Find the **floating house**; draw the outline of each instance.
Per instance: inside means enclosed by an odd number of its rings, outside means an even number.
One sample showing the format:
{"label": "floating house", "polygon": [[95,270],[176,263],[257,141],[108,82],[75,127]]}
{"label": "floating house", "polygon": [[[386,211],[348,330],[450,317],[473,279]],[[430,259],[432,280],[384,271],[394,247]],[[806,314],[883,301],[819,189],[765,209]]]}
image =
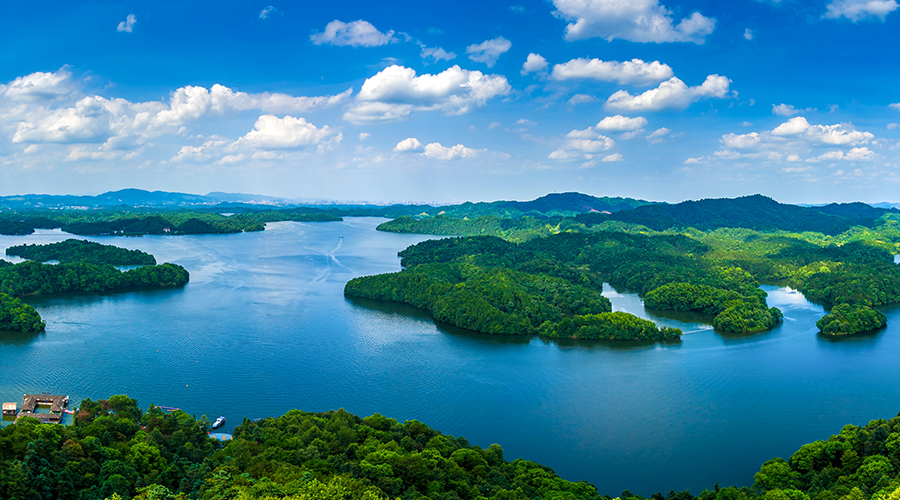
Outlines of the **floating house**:
{"label": "floating house", "polygon": [[[29,394],[25,394],[23,398],[23,402],[20,413],[18,413],[17,420],[25,416],[38,419],[43,423],[61,423],[69,402],[68,396],[44,394],[39,395]],[[36,412],[38,405],[49,405],[49,413],[40,413]]]}
{"label": "floating house", "polygon": [[14,402],[3,402],[2,405],[2,414],[5,416],[12,416],[16,415],[17,411],[17,404]]}

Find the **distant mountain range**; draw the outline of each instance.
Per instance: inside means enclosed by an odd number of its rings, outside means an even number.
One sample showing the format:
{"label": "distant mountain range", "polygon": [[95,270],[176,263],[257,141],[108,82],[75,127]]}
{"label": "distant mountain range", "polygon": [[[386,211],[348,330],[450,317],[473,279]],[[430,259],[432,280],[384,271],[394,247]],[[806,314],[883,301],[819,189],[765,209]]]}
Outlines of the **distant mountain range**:
{"label": "distant mountain range", "polygon": [[853,225],[871,226],[880,217],[888,212],[900,213],[900,204],[883,202],[873,205],[854,203],[807,206],[783,204],[762,195],[735,198],[705,199],[672,204],[620,197],[597,197],[575,192],[549,194],[531,201],[468,202],[455,205],[403,205],[351,204],[322,200],[287,199],[261,195],[214,192],[204,195],[134,189],[126,189],[93,196],[47,195],[0,196],[0,209],[13,210],[54,209],[106,209],[125,208],[166,209],[185,208],[238,211],[280,208],[315,207],[336,216],[368,215],[393,218],[405,215],[418,216],[444,215],[456,218],[472,218],[486,216],[515,219],[525,216],[544,217],[574,217],[589,225],[609,220],[640,224],[655,230],[690,227],[706,230],[722,227],[742,227],[759,230],[815,231],[831,234],[841,233]]}

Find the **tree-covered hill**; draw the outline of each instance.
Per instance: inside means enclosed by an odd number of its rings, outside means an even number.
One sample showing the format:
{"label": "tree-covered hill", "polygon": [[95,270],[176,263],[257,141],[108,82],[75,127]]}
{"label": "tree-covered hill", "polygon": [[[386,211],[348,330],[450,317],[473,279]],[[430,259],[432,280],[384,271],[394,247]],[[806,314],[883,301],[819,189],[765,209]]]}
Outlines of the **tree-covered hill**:
{"label": "tree-covered hill", "polygon": [[[604,486],[561,479],[547,466],[521,458],[511,460],[497,443],[485,448],[470,444],[465,438],[446,435],[414,419],[402,422],[377,414],[362,418],[342,410],[314,413],[293,410],[279,417],[241,422],[228,443],[210,438],[208,418],[198,420],[179,410],[168,414],[155,406],[143,411],[136,400],[120,395],[97,401],[81,400],[72,425],[42,425],[30,417],[0,429],[0,498],[7,500],[51,499],[68,500],[388,500],[612,500]],[[891,420],[877,419],[864,426],[848,425],[829,439],[804,445],[787,459],[775,458],[763,463],[751,486],[712,487],[696,496],[688,491],[653,494],[650,500],[897,500],[900,496],[900,416]],[[648,500],[625,490],[620,499]]]}
{"label": "tree-covered hill", "polygon": [[43,245],[20,245],[7,248],[6,255],[17,256],[38,262],[57,261],[61,263],[84,262],[95,264],[106,264],[114,266],[155,265],[157,260],[148,253],[138,250],[132,250],[83,240],[69,239],[62,242]]}
{"label": "tree-covered hill", "polygon": [[761,194],[731,199],[706,199],[675,204],[663,204],[639,207],[634,210],[610,215],[608,219],[640,225],[659,231],[670,229],[694,228],[705,231],[724,227],[745,228],[761,231],[779,230],[793,232],[811,231],[831,235],[842,233],[856,225],[872,226],[887,210],[873,208],[863,204],[831,205],[824,207],[804,207],[780,203]]}

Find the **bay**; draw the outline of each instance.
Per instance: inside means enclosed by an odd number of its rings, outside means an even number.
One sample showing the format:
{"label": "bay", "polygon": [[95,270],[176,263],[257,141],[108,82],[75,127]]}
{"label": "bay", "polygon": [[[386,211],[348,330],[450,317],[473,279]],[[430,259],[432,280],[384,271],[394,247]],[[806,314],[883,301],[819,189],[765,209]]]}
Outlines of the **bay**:
{"label": "bay", "polygon": [[[182,289],[28,298],[49,324],[46,332],[35,335],[0,333],[0,400],[21,402],[22,393],[47,392],[69,394],[73,402],[125,393],[141,402],[178,407],[194,415],[227,416],[226,432],[246,418],[277,416],[289,410],[324,411],[341,407],[363,416],[377,412],[399,420],[416,419],[481,446],[500,443],[509,459],[521,457],[548,465],[566,479],[592,481],[602,493],[617,496],[624,488],[642,494],[736,484],[750,486],[762,462],[778,455],[786,458],[802,444],[839,432],[844,424],[894,417],[900,407],[899,308],[884,308],[890,326],[873,334],[832,341],[816,334],[815,322],[825,311],[790,289],[767,287],[770,304],[782,308],[786,322],[772,331],[749,336],[722,335],[712,331],[702,316],[665,314],[645,310],[637,295],[605,287],[615,307],[688,332],[678,343],[616,343],[482,335],[435,323],[427,313],[402,305],[344,299],[343,284],[352,277],[400,270],[396,252],[429,236],[380,233],[373,228],[384,219],[354,218],[335,223],[273,223],[263,232],[228,235],[87,239],[150,252],[161,262],[176,262],[191,271],[191,282]],[[0,236],[1,248],[23,243],[49,243],[73,237],[56,230],[23,237]]]}

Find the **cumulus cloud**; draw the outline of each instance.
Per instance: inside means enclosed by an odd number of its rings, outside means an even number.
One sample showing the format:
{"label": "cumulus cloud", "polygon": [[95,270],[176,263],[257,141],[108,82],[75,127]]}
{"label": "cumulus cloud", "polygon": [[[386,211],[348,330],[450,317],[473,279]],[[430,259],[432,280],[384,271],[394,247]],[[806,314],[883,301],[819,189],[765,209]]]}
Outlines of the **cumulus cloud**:
{"label": "cumulus cloud", "polygon": [[738,134],[730,133],[722,136],[722,141],[725,147],[731,149],[744,149],[754,147],[758,145],[761,142],[762,138],[759,133],[753,132],[754,133],[742,134]]}
{"label": "cumulus cloud", "polygon": [[671,132],[671,130],[665,127],[662,127],[647,135],[647,140],[652,144],[657,144],[666,142],[666,138]]}
{"label": "cumulus cloud", "polygon": [[671,67],[658,61],[647,63],[640,59],[622,62],[614,61],[603,61],[599,59],[593,59],[577,58],[562,64],[555,65],[550,77],[555,80],[588,79],[630,85],[643,86],[655,84],[674,77],[674,73]]}
{"label": "cumulus cloud", "polygon": [[629,112],[673,110],[679,110],[687,108],[692,103],[704,98],[724,98],[729,92],[730,80],[724,76],[714,75],[709,75],[701,86],[689,87],[682,81],[676,77],[672,77],[655,88],[638,95],[631,95],[628,91],[622,90],[618,91],[608,98],[604,108],[612,111]]}
{"label": "cumulus cloud", "polygon": [[394,36],[394,30],[383,33],[378,30],[369,22],[362,20],[346,23],[335,20],[327,24],[324,32],[311,34],[310,39],[315,45],[329,44],[339,46],[368,47],[381,46],[398,41]]}
{"label": "cumulus cloud", "polygon": [[629,118],[621,115],[604,117],[595,127],[595,129],[607,132],[621,132],[638,130],[644,127],[648,122],[646,118],[642,117]]}
{"label": "cumulus cloud", "polygon": [[128,14],[125,21],[120,22],[117,27],[117,32],[125,32],[130,33],[133,31],[133,27],[136,22],[136,18],[134,14]]}
{"label": "cumulus cloud", "polygon": [[830,125],[811,125],[804,117],[795,117],[780,125],[771,131],[771,135],[785,137],[798,136],[810,142],[827,145],[855,145],[868,142],[875,138],[871,132],[863,132],[853,129],[851,125],[840,124]]}
{"label": "cumulus cloud", "polygon": [[500,56],[511,48],[513,43],[499,35],[497,38],[485,41],[479,44],[475,44],[467,46],[467,51],[470,60],[483,63],[492,68]]}
{"label": "cumulus cloud", "polygon": [[823,18],[836,19],[843,17],[855,22],[871,17],[875,17],[883,21],[887,15],[897,9],[900,5],[894,0],[834,0],[827,5],[825,14],[823,14]]}
{"label": "cumulus cloud", "polygon": [[394,149],[395,152],[403,152],[420,150],[424,148],[424,146],[418,139],[414,138],[408,138],[399,142]]}
{"label": "cumulus cloud", "polygon": [[327,126],[318,128],[301,117],[297,118],[288,115],[281,118],[271,115],[262,115],[256,121],[254,129],[234,143],[235,147],[245,146],[250,148],[267,150],[278,149],[289,149],[312,145],[322,141],[332,134],[336,134],[333,140],[340,141],[342,137],[340,133]]}
{"label": "cumulus cloud", "polygon": [[265,20],[272,16],[277,15],[283,14],[271,4],[260,11],[258,15],[259,19]]}
{"label": "cumulus cloud", "polygon": [[539,54],[533,53],[529,53],[525,62],[522,67],[521,74],[525,75],[529,73],[536,73],[545,71],[548,66],[547,60]]}
{"label": "cumulus cloud", "polygon": [[479,151],[463,146],[461,143],[451,147],[445,147],[436,142],[424,146],[424,151],[423,155],[427,158],[441,160],[450,160],[462,158],[473,158]]}
{"label": "cumulus cloud", "polygon": [[5,85],[0,84],[0,95],[3,99],[13,101],[35,101],[51,99],[71,95],[75,90],[75,83],[70,72],[65,67],[55,72],[38,72],[17,78]]}
{"label": "cumulus cloud", "polygon": [[464,114],[477,107],[483,106],[492,98],[508,94],[511,88],[505,77],[498,75],[486,75],[478,71],[463,70],[456,65],[438,74],[429,74],[417,75],[414,69],[393,65],[381,71],[374,76],[366,80],[356,98],[356,104],[344,113],[344,119],[353,123],[388,121],[406,118],[414,111],[441,111],[447,114]]}
{"label": "cumulus cloud", "polygon": [[564,143],[562,147],[552,152],[549,156],[550,159],[563,160],[574,158],[580,158],[589,160],[593,159],[596,154],[610,150],[615,146],[615,141],[607,136],[600,134],[593,126],[583,130],[573,130],[565,136]]}
{"label": "cumulus cloud", "polygon": [[36,73],[16,79],[0,87],[0,106],[19,103],[15,113],[8,114],[13,130],[12,143],[93,143],[106,142],[109,148],[130,147],[161,135],[182,132],[185,127],[207,115],[252,110],[257,110],[269,113],[297,113],[336,104],[348,98],[353,89],[334,96],[297,97],[279,93],[244,93],[216,84],[209,89],[197,86],[182,87],[173,92],[168,101],[132,102],[124,99],[80,94],[69,73],[63,69],[56,73]]}
{"label": "cumulus cloud", "polygon": [[569,22],[565,36],[568,41],[599,37],[611,41],[616,38],[636,42],[690,42],[703,44],[706,36],[713,32],[716,21],[695,12],[675,23],[671,12],[657,0],[553,0],[556,16]]}
{"label": "cumulus cloud", "polygon": [[456,54],[452,52],[446,52],[443,48],[439,47],[430,48],[422,45],[422,50],[420,54],[421,59],[430,60],[433,62],[444,60],[448,61],[456,58]]}

